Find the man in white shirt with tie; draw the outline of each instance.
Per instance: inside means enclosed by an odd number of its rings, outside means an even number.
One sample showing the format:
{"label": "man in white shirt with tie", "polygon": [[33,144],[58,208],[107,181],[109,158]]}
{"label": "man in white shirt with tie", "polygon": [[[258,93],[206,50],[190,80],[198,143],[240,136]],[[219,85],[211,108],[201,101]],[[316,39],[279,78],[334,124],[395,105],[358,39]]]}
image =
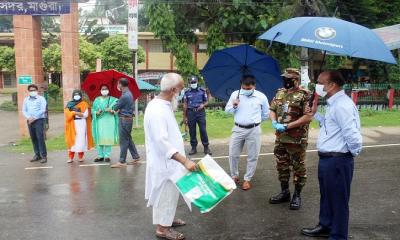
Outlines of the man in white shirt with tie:
{"label": "man in white shirt with tie", "polygon": [[238,166],[242,149],[246,142],[248,155],[247,160],[247,168],[242,186],[242,190],[249,190],[251,187],[250,181],[254,175],[256,168],[261,145],[261,129],[260,124],[268,118],[269,114],[269,105],[267,97],[262,92],[255,90],[256,86],[256,80],[254,76],[250,75],[244,75],[241,80],[241,89],[233,92],[225,108],[225,111],[234,115],[234,123],[235,125],[232,130],[232,134],[229,146],[229,159],[231,175],[232,179],[239,185],[239,171]]}

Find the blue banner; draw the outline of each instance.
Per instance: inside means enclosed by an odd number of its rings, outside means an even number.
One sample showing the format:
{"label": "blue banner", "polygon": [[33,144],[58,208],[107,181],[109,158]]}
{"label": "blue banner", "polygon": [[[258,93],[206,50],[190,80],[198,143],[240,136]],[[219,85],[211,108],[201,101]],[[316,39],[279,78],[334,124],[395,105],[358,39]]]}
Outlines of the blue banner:
{"label": "blue banner", "polygon": [[70,0],[45,0],[11,1],[6,1],[0,0],[0,15],[55,15],[66,14],[70,13]]}

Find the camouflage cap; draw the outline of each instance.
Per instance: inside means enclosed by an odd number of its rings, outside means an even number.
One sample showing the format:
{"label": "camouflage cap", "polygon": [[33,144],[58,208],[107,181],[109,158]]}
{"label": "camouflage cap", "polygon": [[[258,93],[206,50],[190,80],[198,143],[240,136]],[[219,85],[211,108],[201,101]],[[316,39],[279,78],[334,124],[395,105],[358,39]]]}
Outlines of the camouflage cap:
{"label": "camouflage cap", "polygon": [[299,69],[295,68],[286,68],[284,72],[281,76],[288,78],[295,78],[300,79],[300,73]]}

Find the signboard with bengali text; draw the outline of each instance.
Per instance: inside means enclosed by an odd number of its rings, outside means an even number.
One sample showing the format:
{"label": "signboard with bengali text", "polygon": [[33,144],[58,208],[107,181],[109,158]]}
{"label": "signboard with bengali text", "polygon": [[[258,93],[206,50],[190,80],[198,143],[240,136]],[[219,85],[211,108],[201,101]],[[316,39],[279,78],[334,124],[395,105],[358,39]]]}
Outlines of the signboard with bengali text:
{"label": "signboard with bengali text", "polygon": [[128,13],[128,41],[129,49],[133,50],[137,50],[138,48],[138,0],[128,0],[128,8],[129,6]]}
{"label": "signboard with bengali text", "polygon": [[0,15],[55,15],[66,14],[70,13],[70,0],[33,0],[23,1],[19,0],[9,1],[0,0]]}

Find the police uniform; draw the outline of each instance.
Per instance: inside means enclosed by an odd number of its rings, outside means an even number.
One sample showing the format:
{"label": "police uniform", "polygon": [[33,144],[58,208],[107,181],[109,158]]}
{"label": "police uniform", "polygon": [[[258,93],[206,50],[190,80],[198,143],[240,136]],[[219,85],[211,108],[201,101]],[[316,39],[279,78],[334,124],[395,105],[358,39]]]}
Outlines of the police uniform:
{"label": "police uniform", "polygon": [[187,105],[187,110],[186,115],[188,120],[188,124],[190,136],[190,142],[192,149],[196,149],[198,143],[196,135],[196,122],[199,126],[201,140],[203,145],[205,149],[209,149],[208,148],[209,143],[206,128],[206,116],[205,109],[197,110],[201,104],[207,103],[208,99],[207,94],[205,89],[198,87],[195,89],[190,88],[186,91],[184,95],[184,100]]}
{"label": "police uniform", "polygon": [[[308,137],[309,123],[298,127],[289,129],[282,132],[276,131],[276,138],[274,150],[274,154],[276,158],[276,169],[277,167],[279,181],[281,182],[282,192],[276,196],[270,199],[270,203],[279,203],[289,201],[290,197],[289,187],[290,173],[290,166],[292,166],[293,174],[293,181],[295,185],[295,192],[300,198],[300,193],[306,182],[307,177],[306,172],[305,161],[306,151],[308,143]],[[276,113],[276,120],[278,123],[286,125],[297,120],[303,116],[307,105],[310,99],[311,95],[309,91],[300,87],[299,87],[289,91],[284,88],[278,89],[275,98],[271,101],[270,110]],[[300,202],[297,208],[292,208],[292,202],[291,204],[291,209],[298,209],[300,206]]]}

